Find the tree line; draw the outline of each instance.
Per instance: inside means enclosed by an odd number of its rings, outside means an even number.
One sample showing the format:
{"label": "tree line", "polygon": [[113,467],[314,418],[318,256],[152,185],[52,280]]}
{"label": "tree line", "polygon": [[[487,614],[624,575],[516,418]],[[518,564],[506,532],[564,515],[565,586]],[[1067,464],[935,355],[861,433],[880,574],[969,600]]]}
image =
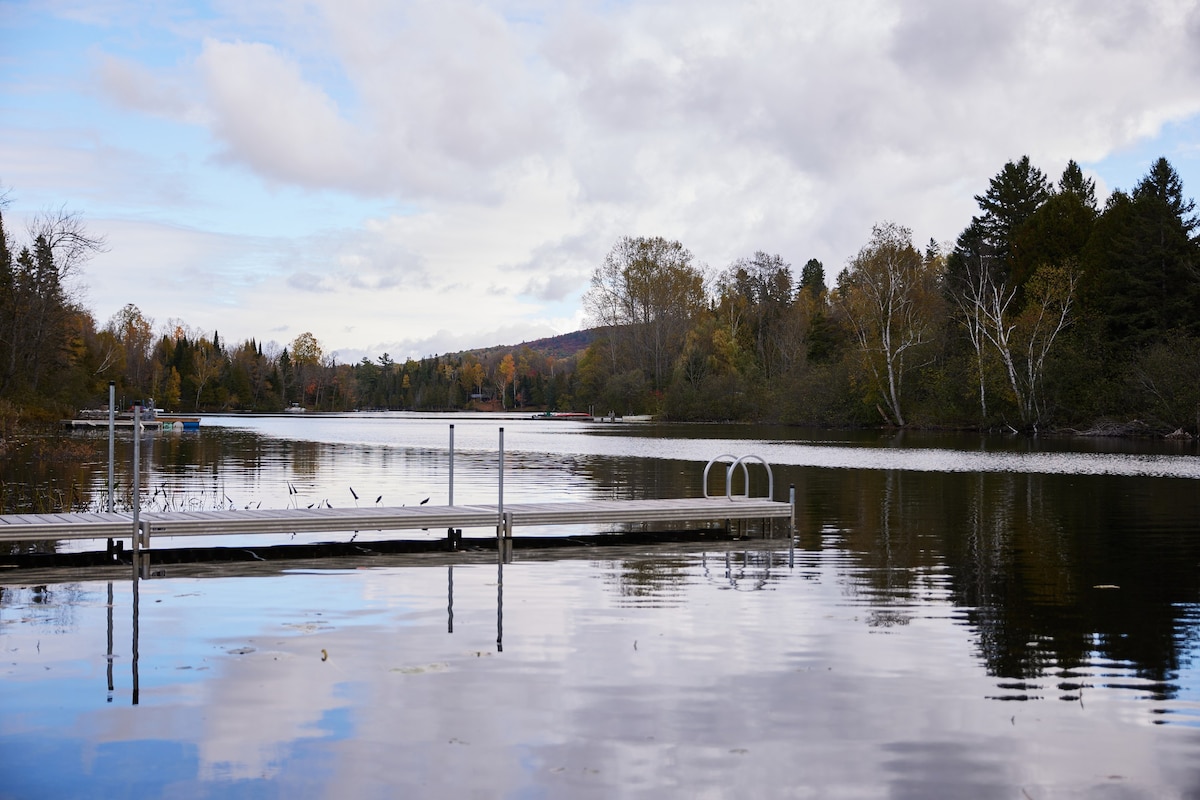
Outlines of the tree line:
{"label": "tree line", "polygon": [[824,264],[811,258],[797,271],[780,255],[761,251],[710,272],[679,242],[657,237],[622,237],[593,272],[584,306],[595,329],[592,343],[576,354],[551,353],[534,345],[393,361],[388,355],[339,365],[310,331],[284,346],[252,339],[231,345],[175,319],[159,327],[131,304],[100,326],[67,289],[71,277],[104,242],[87,234],[78,216],[61,211],[37,217],[19,249],[4,226],[0,201],[0,401],[11,407],[79,408],[104,402],[112,380],[124,402],[149,399],[170,410],[279,410],[294,404],[313,409],[594,409],[696,420],[759,420],[824,425],[963,426],[1023,430],[1135,423],[1149,430],[1196,430],[1200,423],[1200,240],[1195,208],[1170,162],[1159,158],[1131,191],[1116,190],[1100,208],[1093,183],[1073,160],[1055,182],[1024,157],[1006,164],[975,199],[979,210],[952,243],[915,244],[910,229],[891,221],[875,225],[868,240],[827,286]]}
{"label": "tree line", "polygon": [[1200,240],[1194,202],[1185,198],[1180,177],[1165,158],[1159,158],[1131,191],[1116,190],[1100,208],[1093,183],[1072,160],[1056,183],[1024,157],[1006,164],[976,199],[979,210],[953,243],[916,245],[909,228],[883,221],[826,289],[824,265],[811,259],[796,273],[780,255],[761,252],[730,264],[709,281],[683,244],[652,238],[622,238],[594,272],[586,301],[590,316],[606,333],[579,360],[579,393],[603,405],[681,419],[764,419],[790,423],[961,426],[1023,430],[1058,427],[1196,431],[1200,424]]}

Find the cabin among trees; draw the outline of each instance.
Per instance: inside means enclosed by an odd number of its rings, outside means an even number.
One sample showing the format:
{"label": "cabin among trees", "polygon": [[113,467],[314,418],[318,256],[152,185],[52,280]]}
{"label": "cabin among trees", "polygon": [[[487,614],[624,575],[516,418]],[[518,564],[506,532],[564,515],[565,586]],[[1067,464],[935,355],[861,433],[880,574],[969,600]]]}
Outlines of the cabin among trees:
{"label": "cabin among trees", "polygon": [[0,403],[5,409],[52,408],[58,413],[105,402],[110,379],[125,403],[147,397],[174,411],[280,410],[294,403],[314,410],[383,409],[602,409],[682,420],[756,420],[825,425],[956,426],[1036,430],[1134,424],[1148,432],[1197,431],[1200,421],[1200,222],[1173,166],[1159,158],[1131,191],[1116,190],[1100,208],[1093,183],[1073,160],[1055,181],[1024,157],[1005,164],[975,199],[979,210],[952,242],[919,244],[900,222],[880,221],[857,253],[831,276],[816,258],[796,269],[783,255],[758,251],[711,272],[681,243],[657,237],[622,237],[596,267],[584,301],[594,328],[550,340],[396,362],[388,355],[340,365],[310,331],[283,346],[252,339],[234,344],[174,319],[160,326],[131,304],[100,326],[65,287],[103,240],[89,235],[76,214],[43,214],[20,241],[0,223]]}

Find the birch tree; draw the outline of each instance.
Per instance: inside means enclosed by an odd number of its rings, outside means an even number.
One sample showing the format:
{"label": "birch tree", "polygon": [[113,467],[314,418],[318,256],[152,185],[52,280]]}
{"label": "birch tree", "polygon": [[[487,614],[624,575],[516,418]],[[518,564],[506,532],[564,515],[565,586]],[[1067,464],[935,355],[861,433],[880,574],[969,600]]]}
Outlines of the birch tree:
{"label": "birch tree", "polygon": [[916,365],[917,350],[933,338],[940,312],[941,300],[938,291],[940,259],[924,259],[912,244],[911,231],[892,222],[874,226],[871,240],[851,261],[839,277],[836,300],[850,322],[863,357],[890,421],[899,426],[906,424],[903,406],[903,384],[906,373]]}
{"label": "birch tree", "polygon": [[1069,325],[1080,273],[1072,260],[1060,265],[1044,265],[1038,268],[1024,286],[1025,304],[1019,313],[1016,306],[1017,288],[1001,277],[997,269],[990,269],[986,259],[979,259],[977,263],[969,265],[952,294],[977,357],[981,410],[985,418],[987,414],[985,387],[985,352],[994,352],[1002,365],[1014,403],[1024,425],[1036,427],[1041,420],[1042,410],[1040,391],[1049,354],[1058,335]]}

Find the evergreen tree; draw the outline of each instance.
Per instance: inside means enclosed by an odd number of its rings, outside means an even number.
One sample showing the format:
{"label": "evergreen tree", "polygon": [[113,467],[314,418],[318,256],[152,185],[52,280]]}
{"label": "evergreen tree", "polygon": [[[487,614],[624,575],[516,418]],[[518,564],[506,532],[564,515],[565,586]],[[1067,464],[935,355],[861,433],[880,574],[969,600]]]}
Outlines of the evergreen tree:
{"label": "evergreen tree", "polygon": [[991,179],[988,190],[984,194],[974,197],[984,214],[971,220],[973,225],[986,243],[992,248],[1007,270],[1013,249],[1014,235],[1019,228],[1051,196],[1051,187],[1044,173],[1032,165],[1027,155],[1022,157],[1016,162],[1008,162],[997,176]]}
{"label": "evergreen tree", "polygon": [[1079,165],[1072,159],[1068,163],[1059,181],[1058,188],[1058,193],[1074,196],[1095,213],[1099,212],[1095,194],[1095,183],[1093,179],[1085,177]]}
{"label": "evergreen tree", "polygon": [[1117,190],[1111,197],[1085,250],[1085,297],[1089,310],[1102,321],[1105,339],[1116,353],[1137,351],[1170,335],[1173,330],[1200,335],[1200,244],[1193,235],[1198,223],[1194,213],[1194,201],[1184,198],[1181,180],[1167,160],[1160,157],[1130,195]]}
{"label": "evergreen tree", "polygon": [[824,268],[822,262],[812,257],[802,268],[799,286],[800,291],[808,290],[812,295],[814,299],[822,298],[826,291]]}

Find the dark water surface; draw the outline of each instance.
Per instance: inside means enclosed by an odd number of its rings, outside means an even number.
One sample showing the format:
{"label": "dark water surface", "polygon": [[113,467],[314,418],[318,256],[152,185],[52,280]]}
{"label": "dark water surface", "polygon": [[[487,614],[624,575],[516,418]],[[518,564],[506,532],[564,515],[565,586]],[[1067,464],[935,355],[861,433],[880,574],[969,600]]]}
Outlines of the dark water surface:
{"label": "dark water surface", "polygon": [[[493,555],[453,554],[247,566],[167,567],[165,576],[133,583],[129,572],[0,573],[0,797],[60,796],[603,797],[1200,797],[1200,465],[1194,445],[825,433],[743,426],[596,425],[543,421],[360,415],[328,418],[207,418],[199,435],[161,436],[146,445],[146,508],[401,503],[447,501],[447,422],[456,424],[455,499],[461,503],[495,501],[498,427],[505,426],[505,500],[699,494],[705,461],[721,453],[762,455],[772,466],[776,498],[797,487],[799,541],[791,567],[785,543],[752,541],[728,547],[595,548],[496,564]],[[92,497],[103,494],[103,464],[90,473]],[[766,492],[765,470],[753,470],[754,493]]]}

